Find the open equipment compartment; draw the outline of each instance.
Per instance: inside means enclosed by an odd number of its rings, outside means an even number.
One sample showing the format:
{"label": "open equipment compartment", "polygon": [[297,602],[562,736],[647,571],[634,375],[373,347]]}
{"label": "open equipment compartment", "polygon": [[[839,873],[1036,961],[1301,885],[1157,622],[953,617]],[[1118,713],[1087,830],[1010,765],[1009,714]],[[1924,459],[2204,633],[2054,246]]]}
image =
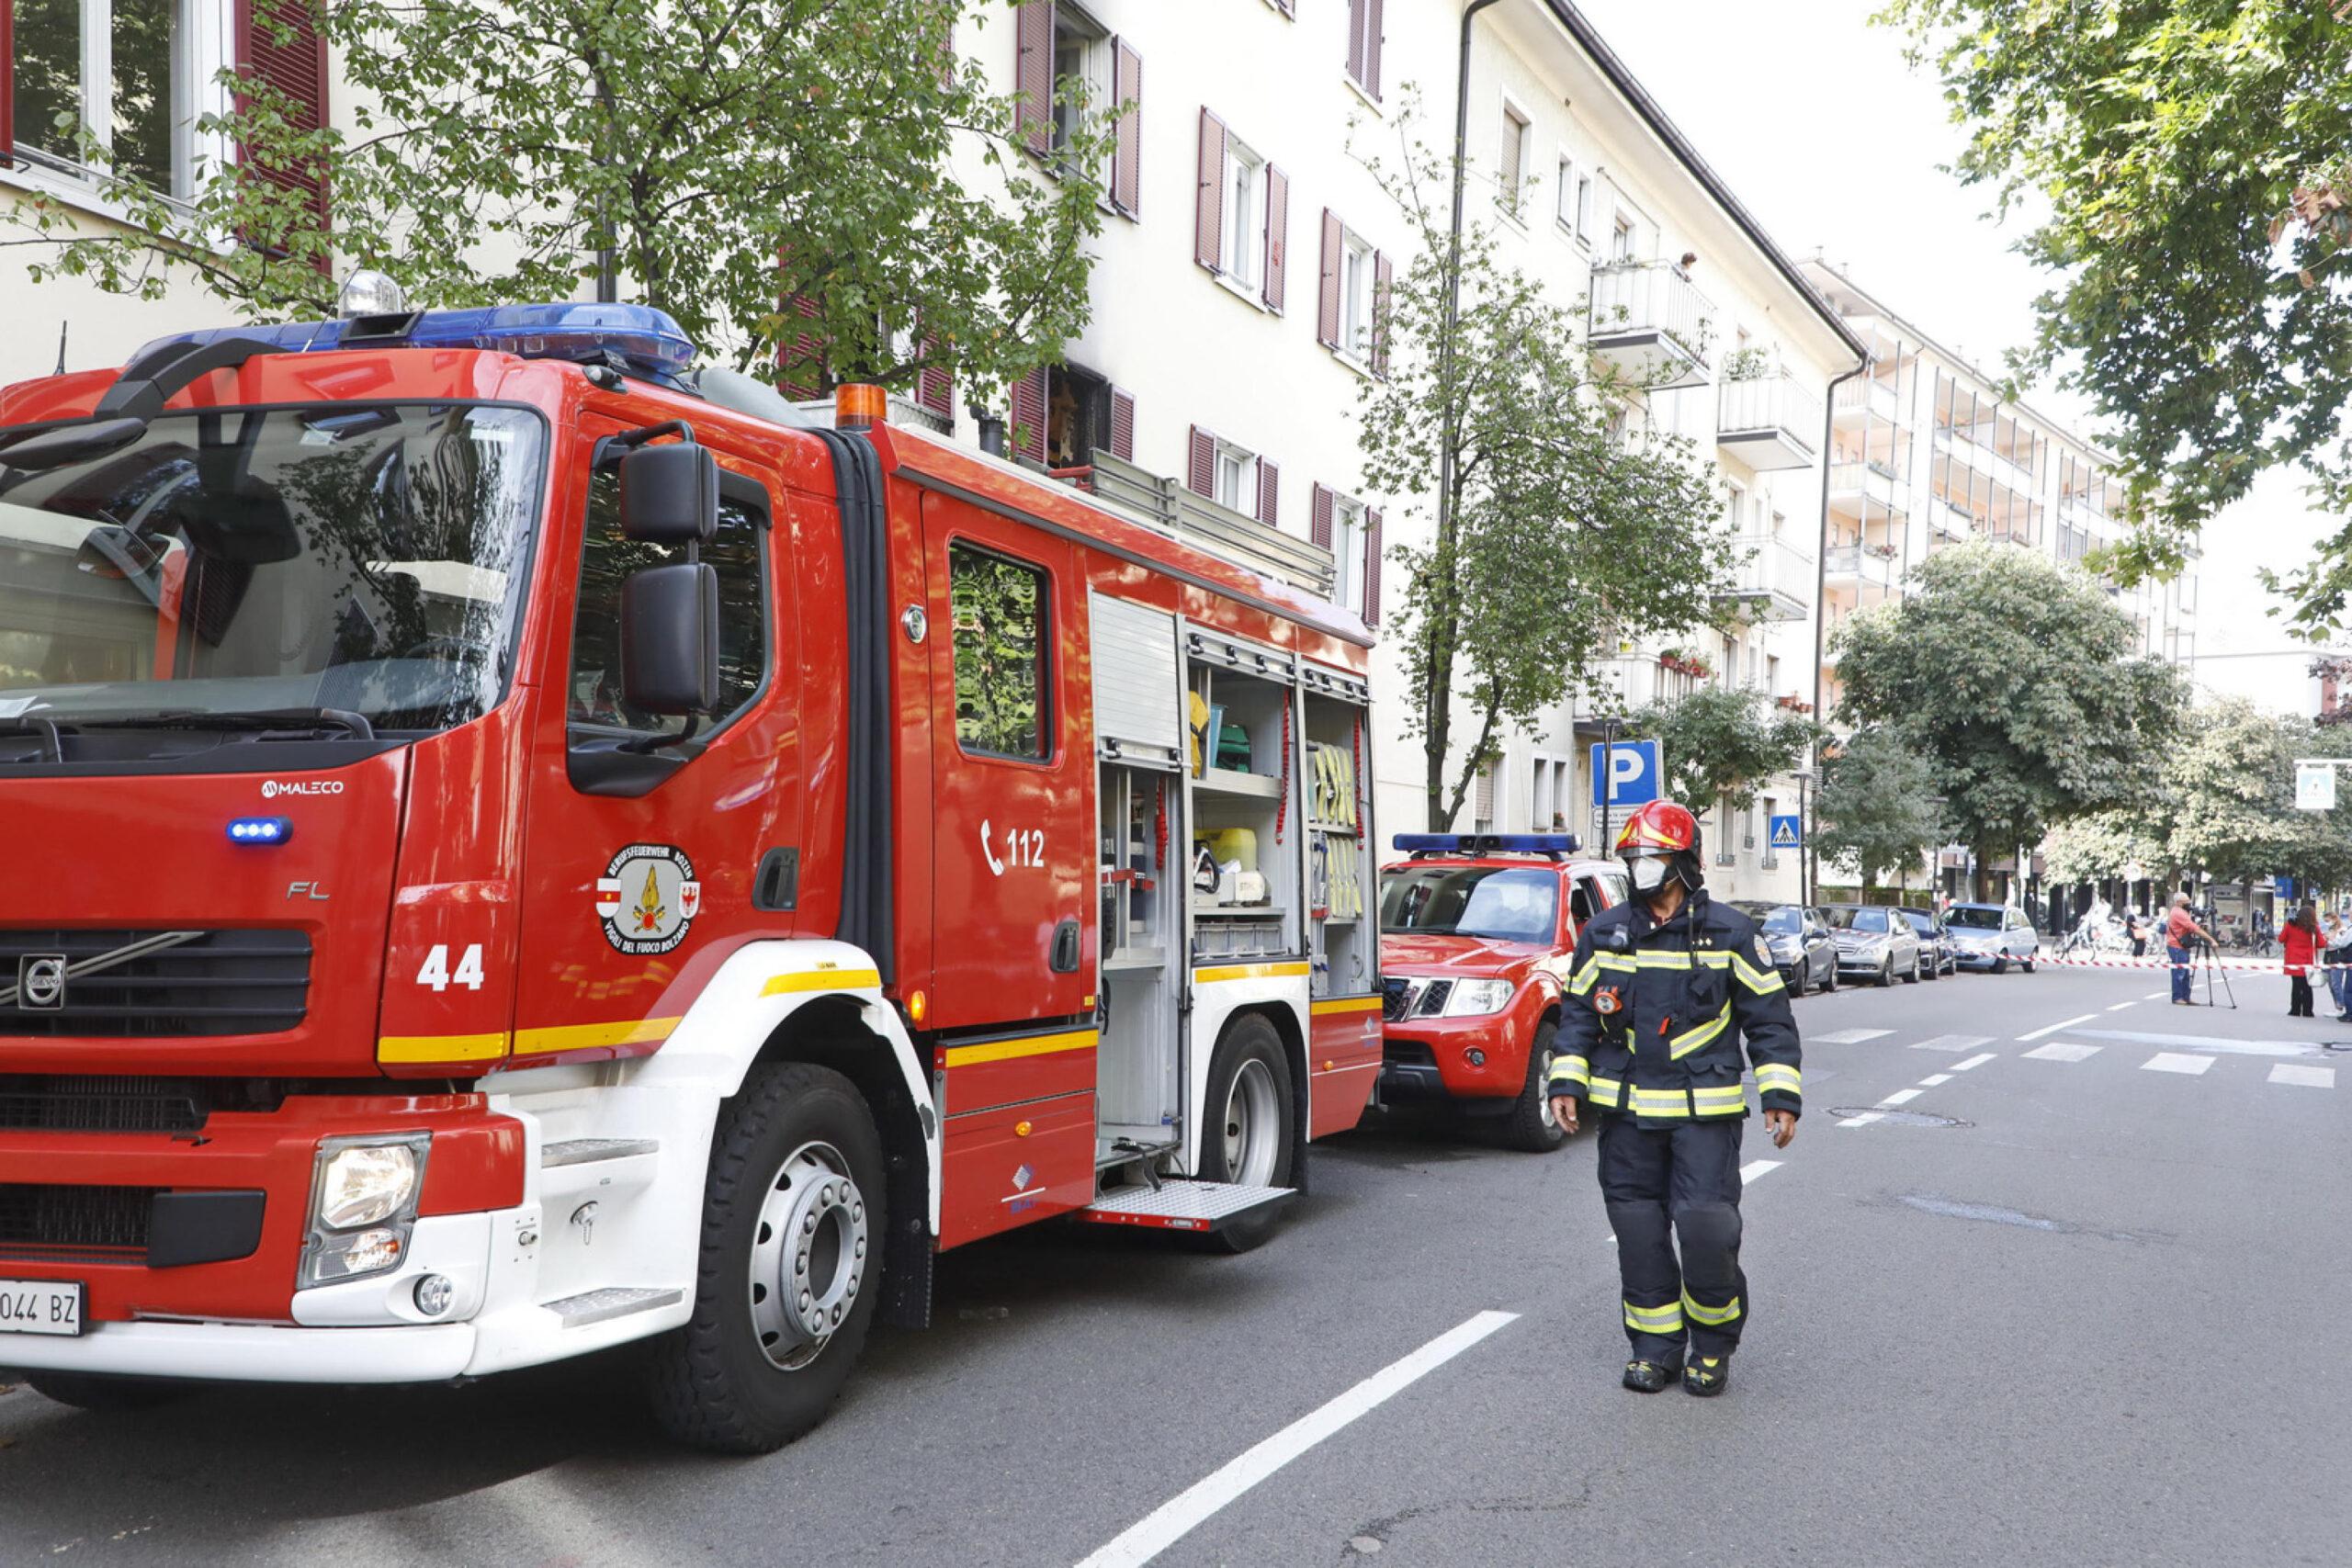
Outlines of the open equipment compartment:
{"label": "open equipment compartment", "polygon": [[1294,656],[1194,626],[1185,629],[1189,798],[1184,878],[1191,918],[1191,958],[1195,964],[1298,955],[1303,950],[1304,824],[1299,802],[1297,664]]}
{"label": "open equipment compartment", "polygon": [[1367,682],[1344,672],[1310,663],[1303,669],[1304,797],[1306,805],[1306,909],[1311,930],[1312,994],[1317,998],[1366,995],[1378,989],[1376,889],[1369,829],[1369,690]]}

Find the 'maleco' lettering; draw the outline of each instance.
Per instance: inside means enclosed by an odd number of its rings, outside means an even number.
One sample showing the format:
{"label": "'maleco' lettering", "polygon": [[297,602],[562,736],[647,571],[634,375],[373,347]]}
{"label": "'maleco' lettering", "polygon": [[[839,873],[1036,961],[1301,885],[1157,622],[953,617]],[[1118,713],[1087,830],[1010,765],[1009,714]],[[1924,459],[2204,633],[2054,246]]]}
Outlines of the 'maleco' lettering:
{"label": "'maleco' lettering", "polygon": [[322,781],[266,781],[262,786],[262,795],[266,799],[285,795],[323,796],[343,795],[345,786],[342,781],[326,780]]}

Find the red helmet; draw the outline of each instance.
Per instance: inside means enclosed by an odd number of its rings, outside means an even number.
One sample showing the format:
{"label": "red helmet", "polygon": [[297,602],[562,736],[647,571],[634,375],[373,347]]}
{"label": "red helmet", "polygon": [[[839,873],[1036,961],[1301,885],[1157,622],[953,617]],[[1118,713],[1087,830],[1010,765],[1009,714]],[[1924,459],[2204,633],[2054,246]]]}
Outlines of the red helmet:
{"label": "red helmet", "polygon": [[1644,804],[1635,810],[1618,835],[1614,848],[1620,856],[1644,851],[1666,852],[1698,852],[1700,836],[1697,820],[1690,811],[1675,802],[1659,799]]}
{"label": "red helmet", "polygon": [[1690,892],[1698,892],[1703,880],[1700,851],[1700,829],[1694,815],[1679,804],[1660,798],[1638,807],[1616,839],[1616,853],[1626,862],[1636,893],[1646,897],[1669,877],[1679,880]]}

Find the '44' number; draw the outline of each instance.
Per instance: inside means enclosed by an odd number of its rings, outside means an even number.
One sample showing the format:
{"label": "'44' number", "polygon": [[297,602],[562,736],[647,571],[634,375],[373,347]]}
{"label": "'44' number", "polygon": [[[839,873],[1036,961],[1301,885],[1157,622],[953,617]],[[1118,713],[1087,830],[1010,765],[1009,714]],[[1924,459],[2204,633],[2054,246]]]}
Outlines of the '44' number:
{"label": "'44' number", "polygon": [[436,944],[430,949],[416,976],[416,984],[429,987],[437,993],[446,991],[452,983],[478,992],[484,983],[481,945],[477,943],[466,946],[453,972],[448,964],[449,947],[446,944]]}

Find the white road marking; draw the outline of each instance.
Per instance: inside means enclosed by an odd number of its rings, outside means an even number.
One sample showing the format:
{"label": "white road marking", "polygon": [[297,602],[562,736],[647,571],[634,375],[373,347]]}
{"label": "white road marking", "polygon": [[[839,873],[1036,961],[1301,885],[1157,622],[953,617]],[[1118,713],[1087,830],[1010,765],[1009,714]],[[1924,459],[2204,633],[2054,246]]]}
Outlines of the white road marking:
{"label": "white road marking", "polygon": [[2267,1077],[2267,1082],[2298,1086],[2334,1089],[2335,1073],[2333,1067],[2301,1066],[2282,1063],[2274,1066]]}
{"label": "white road marking", "polygon": [[1949,1073],[1937,1073],[1920,1080],[1921,1088],[1935,1087],[1950,1081],[1952,1075]]}
{"label": "white road marking", "polygon": [[1912,1043],[1911,1048],[1944,1052],[1957,1055],[1962,1052],[1971,1051],[1989,1043],[1992,1037],[1957,1034],[1944,1034]]}
{"label": "white road marking", "polygon": [[2143,1000],[2168,999],[2170,996],[2169,989],[2149,993]]}
{"label": "white road marking", "polygon": [[1953,1065],[1951,1070],[1956,1073],[1972,1069],[1996,1058],[1996,1053],[1983,1053]]}
{"label": "white road marking", "polygon": [[1148,1562],[1277,1471],[1441,1366],[1517,1319],[1518,1314],[1486,1310],[1365,1379],[1316,1410],[1269,1437],[1166,1503],[1082,1561],[1077,1568],[1130,1568]]}
{"label": "white road marking", "polygon": [[2210,1056],[2171,1053],[2160,1053],[2141,1065],[2143,1069],[2197,1076],[2206,1072],[2213,1064],[2213,1058]]}
{"label": "white road marking", "polygon": [[2077,1032],[2089,1038],[2157,1045],[2173,1045],[2193,1050],[2232,1055],[2286,1057],[2314,1055],[2323,1048],[2317,1044],[2292,1042],[2239,1041],[2199,1035],[2135,1032],[2086,1030]]}
{"label": "white road marking", "polygon": [[2018,1037],[2018,1043],[2030,1043],[2075,1025],[2095,1020],[2099,1015],[2093,1013],[2077,1016]]}
{"label": "white road marking", "polygon": [[1758,1159],[1750,1162],[1741,1168],[1739,1172],[1743,1184],[1750,1183],[1758,1177],[1781,1167],[1781,1161],[1767,1159]]}
{"label": "white road marking", "polygon": [[2127,1001],[2109,1007],[2106,1010],[2109,1012],[2115,1012],[2124,1010],[2140,1004],[2136,1001]]}
{"label": "white road marking", "polygon": [[2053,1042],[2021,1054],[2027,1058],[2073,1063],[2083,1061],[2098,1053],[2103,1047],[2076,1043]]}
{"label": "white road marking", "polygon": [[1839,1127],[1856,1127],[1869,1124],[1882,1119],[1881,1114],[1875,1111],[1866,1111],[1835,1123]]}
{"label": "white road marking", "polygon": [[1882,1100],[1878,1104],[1883,1108],[1900,1106],[1919,1096],[1925,1090],[1916,1088],[1905,1089],[1890,1095]]}
{"label": "white road marking", "polygon": [[1860,1043],[1881,1038],[1892,1033],[1892,1030],[1855,1028],[1821,1033],[1811,1036],[1816,1042],[1826,1043]]}

